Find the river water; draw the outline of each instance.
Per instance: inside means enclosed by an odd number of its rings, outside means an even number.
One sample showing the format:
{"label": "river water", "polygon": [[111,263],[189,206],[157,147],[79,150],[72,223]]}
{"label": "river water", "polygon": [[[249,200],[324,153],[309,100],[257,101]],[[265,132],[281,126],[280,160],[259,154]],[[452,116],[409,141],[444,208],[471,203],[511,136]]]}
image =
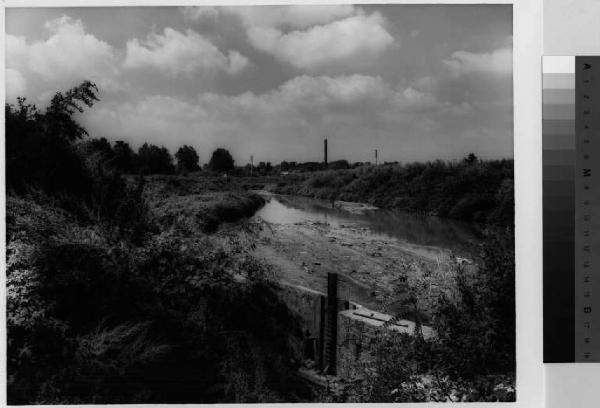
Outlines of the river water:
{"label": "river water", "polygon": [[331,202],[304,197],[264,194],[268,202],[255,214],[268,222],[278,224],[292,224],[306,222],[324,222],[336,227],[349,227],[366,229],[369,233],[383,238],[399,240],[415,246],[432,247],[451,250],[458,255],[472,257],[478,253],[477,245],[482,241],[482,230],[476,226],[465,222],[432,216],[425,216],[409,213],[379,209],[367,206],[353,205],[337,202],[334,209]]}

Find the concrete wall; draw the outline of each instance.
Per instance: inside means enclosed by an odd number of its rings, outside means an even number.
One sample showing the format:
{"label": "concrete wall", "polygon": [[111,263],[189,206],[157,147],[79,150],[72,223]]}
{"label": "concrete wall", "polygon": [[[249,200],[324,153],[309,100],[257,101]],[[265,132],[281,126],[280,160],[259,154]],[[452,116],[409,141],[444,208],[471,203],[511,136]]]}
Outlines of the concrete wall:
{"label": "concrete wall", "polygon": [[[384,314],[350,304],[346,301],[340,300],[338,304],[337,355],[337,376],[346,380],[350,380],[360,375],[364,363],[369,361],[375,353],[378,338],[384,330],[394,332],[399,334],[414,335],[415,323],[407,320],[398,320],[391,324],[386,324],[393,316]],[[289,308],[296,314],[304,333],[305,345],[296,357],[303,360],[308,358],[307,351],[313,341],[314,358],[317,368],[320,364],[321,320],[325,315],[321,310],[321,298],[327,297],[323,293],[299,286],[282,285],[280,295]],[[425,338],[429,338],[435,335],[434,331],[429,327],[423,325],[422,332]],[[323,305],[327,303],[325,298]]]}
{"label": "concrete wall", "polygon": [[290,310],[297,314],[302,328],[307,331],[313,336],[318,336],[321,318],[320,316],[321,298],[324,294],[310,289],[297,286],[282,285],[280,294]]}
{"label": "concrete wall", "polygon": [[[324,355],[324,340],[326,329],[326,324],[327,296],[323,293],[307,288],[301,286],[291,285],[282,285],[280,292],[281,297],[291,311],[296,314],[303,331],[304,337],[304,345],[301,351],[297,357],[302,360],[309,359],[313,360],[318,368],[322,368],[327,364],[323,361]],[[346,300],[338,300],[338,311],[342,311],[355,306],[351,306]]]}

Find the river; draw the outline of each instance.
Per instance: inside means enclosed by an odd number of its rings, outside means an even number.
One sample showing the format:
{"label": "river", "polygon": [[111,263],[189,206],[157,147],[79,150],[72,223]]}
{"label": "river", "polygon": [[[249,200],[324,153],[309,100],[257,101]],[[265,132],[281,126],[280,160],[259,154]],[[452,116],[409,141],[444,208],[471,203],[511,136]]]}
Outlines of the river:
{"label": "river", "polygon": [[326,223],[334,227],[350,227],[366,230],[369,235],[382,239],[394,239],[411,245],[430,248],[435,247],[451,251],[463,257],[471,258],[478,253],[478,245],[482,240],[482,230],[475,225],[460,221],[432,216],[426,216],[403,212],[375,208],[370,206],[353,203],[336,202],[334,209],[331,202],[299,196],[287,196],[262,193],[268,201],[255,215],[270,223],[288,225],[308,222],[321,223]]}
{"label": "river", "polygon": [[477,227],[463,222],[380,209],[355,203],[336,202],[334,209],[331,202],[296,196],[284,196],[261,192],[268,202],[254,216],[254,220],[261,220],[267,223],[256,246],[256,255],[273,266],[279,280],[288,284],[305,287],[322,292],[326,291],[327,273],[337,273],[340,278],[340,297],[353,301],[376,310],[399,312],[407,289],[401,289],[402,285],[419,285],[426,280],[430,287],[444,288],[452,285],[453,265],[457,257],[464,258],[475,267],[479,244],[483,234]]}

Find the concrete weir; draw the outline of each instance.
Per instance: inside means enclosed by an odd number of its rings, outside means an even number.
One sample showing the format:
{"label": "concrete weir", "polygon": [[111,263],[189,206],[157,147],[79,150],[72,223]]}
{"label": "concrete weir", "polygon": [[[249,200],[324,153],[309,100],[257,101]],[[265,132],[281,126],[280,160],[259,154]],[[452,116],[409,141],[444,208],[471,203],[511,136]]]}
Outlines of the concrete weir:
{"label": "concrete weir", "polygon": [[[324,293],[300,286],[284,284],[281,292],[282,298],[288,306],[298,317],[304,333],[304,343],[298,357],[305,363],[299,373],[301,377],[319,386],[330,386],[335,379],[345,381],[356,377],[358,368],[364,360],[368,360],[374,351],[377,336],[384,330],[401,334],[415,335],[416,324],[412,320],[396,319],[390,315],[370,310],[348,300],[337,298],[337,274],[331,273],[328,276],[328,291]],[[436,332],[430,327],[421,325],[421,332],[425,340],[434,337]]]}

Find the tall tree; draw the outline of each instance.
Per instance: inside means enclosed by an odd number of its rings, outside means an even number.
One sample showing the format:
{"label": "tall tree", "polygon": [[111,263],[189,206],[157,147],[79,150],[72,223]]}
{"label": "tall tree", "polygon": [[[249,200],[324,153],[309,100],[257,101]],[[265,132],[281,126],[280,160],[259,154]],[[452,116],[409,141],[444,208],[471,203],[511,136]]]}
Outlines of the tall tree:
{"label": "tall tree", "polygon": [[97,86],[93,83],[89,81],[85,81],[77,87],[72,88],[65,93],[57,92],[52,99],[50,105],[47,109],[45,114],[47,127],[48,131],[55,136],[62,137],[72,142],[88,135],[87,131],[73,119],[73,115],[78,112],[81,113],[85,110],[82,104],[88,107],[92,107],[95,102],[99,100],[96,94],[98,90]]}
{"label": "tall tree", "polygon": [[199,163],[199,157],[195,149],[192,146],[184,145],[178,149],[179,150],[175,153],[175,157],[177,160],[177,171],[185,173],[200,170]]}
{"label": "tall tree", "polygon": [[229,151],[222,148],[217,148],[213,153],[210,160],[209,165],[210,169],[217,171],[228,171],[234,169],[234,161]]}
{"label": "tall tree", "polygon": [[114,165],[116,169],[122,173],[130,173],[134,171],[135,152],[131,148],[129,144],[123,141],[116,141],[113,148],[114,154]]}
{"label": "tall tree", "polygon": [[91,139],[82,144],[83,148],[88,155],[93,155],[97,156],[100,161],[107,163],[113,161],[114,157],[114,152],[112,147],[106,138],[102,137],[103,138],[97,138]]}
{"label": "tall tree", "polygon": [[475,154],[474,153],[470,153],[463,159],[465,163],[469,164],[469,165],[477,163],[479,160]]}
{"label": "tall tree", "polygon": [[174,168],[172,156],[164,146],[159,147],[152,144],[145,143],[138,149],[138,169],[144,173],[151,174],[170,174],[174,173]]}
{"label": "tall tree", "polygon": [[75,142],[87,135],[87,131],[73,119],[73,114],[84,111],[84,106],[91,107],[95,101],[99,100],[96,95],[97,89],[96,84],[86,81],[64,93],[57,91],[48,107],[43,113],[33,105],[26,102],[25,98],[18,98],[16,106],[7,104],[5,108],[6,118],[6,154],[7,186],[17,191],[22,190],[28,185],[35,185],[50,193],[59,191],[81,193],[89,189],[89,182],[83,160],[76,148]]}

